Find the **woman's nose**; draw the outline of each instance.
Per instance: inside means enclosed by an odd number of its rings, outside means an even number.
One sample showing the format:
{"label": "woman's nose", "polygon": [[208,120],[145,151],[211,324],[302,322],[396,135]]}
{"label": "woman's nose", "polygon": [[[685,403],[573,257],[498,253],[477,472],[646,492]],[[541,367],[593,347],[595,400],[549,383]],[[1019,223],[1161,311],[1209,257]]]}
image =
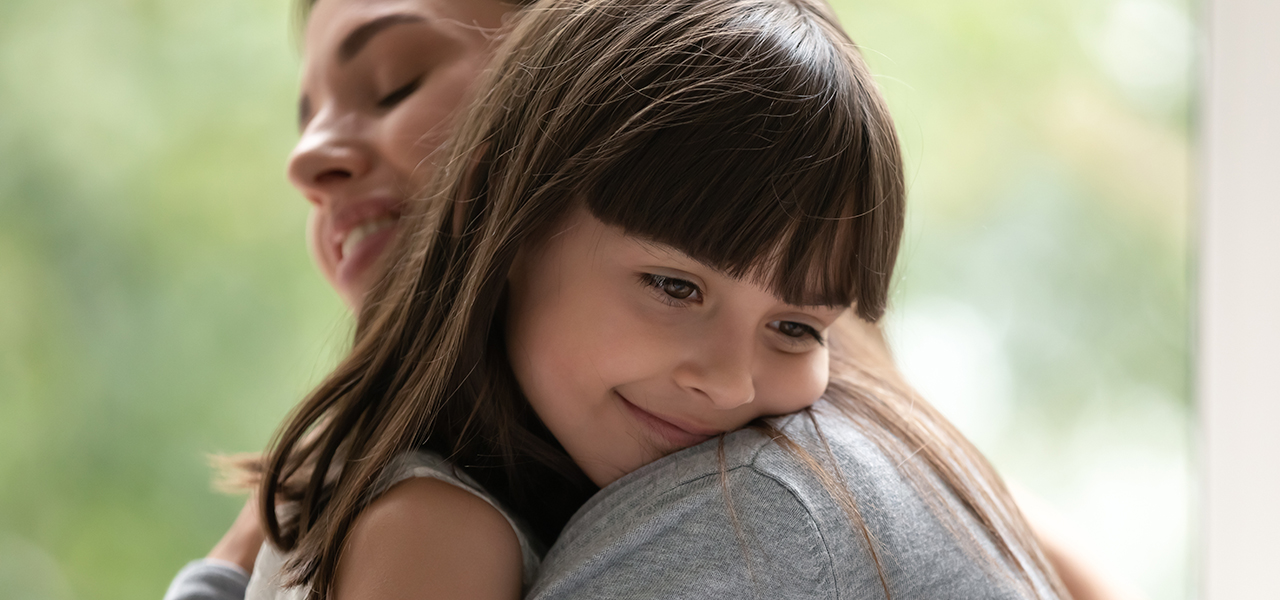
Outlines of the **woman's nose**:
{"label": "woman's nose", "polygon": [[308,128],[298,142],[289,159],[287,171],[290,180],[311,202],[322,203],[324,194],[336,187],[365,176],[372,169],[372,160],[368,152],[354,137],[328,127],[314,126]]}
{"label": "woman's nose", "polygon": [[753,375],[753,340],[737,339],[732,336],[713,336],[691,356],[678,367],[676,374],[677,385],[703,395],[717,408],[727,410],[751,403],[756,396]]}

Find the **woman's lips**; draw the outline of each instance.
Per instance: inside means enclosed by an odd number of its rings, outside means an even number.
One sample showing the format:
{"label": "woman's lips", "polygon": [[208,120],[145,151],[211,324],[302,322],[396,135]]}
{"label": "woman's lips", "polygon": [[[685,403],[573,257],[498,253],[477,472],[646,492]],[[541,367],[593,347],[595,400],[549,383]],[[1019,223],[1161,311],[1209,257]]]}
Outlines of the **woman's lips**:
{"label": "woman's lips", "polygon": [[349,231],[337,249],[337,261],[335,269],[335,277],[342,286],[358,286],[368,269],[376,263],[389,246],[397,233],[398,216],[388,215],[358,225]]}
{"label": "woman's lips", "polygon": [[392,215],[388,215],[384,217],[370,220],[363,223],[351,230],[346,236],[340,247],[340,258],[352,255],[355,249],[360,242],[367,237],[381,230],[395,225],[398,219]]}
{"label": "woman's lips", "polygon": [[681,449],[691,447],[706,441],[720,433],[686,424],[678,425],[666,418],[660,417],[641,408],[632,403],[620,394],[617,395],[619,399],[630,414],[638,421],[663,439]]}

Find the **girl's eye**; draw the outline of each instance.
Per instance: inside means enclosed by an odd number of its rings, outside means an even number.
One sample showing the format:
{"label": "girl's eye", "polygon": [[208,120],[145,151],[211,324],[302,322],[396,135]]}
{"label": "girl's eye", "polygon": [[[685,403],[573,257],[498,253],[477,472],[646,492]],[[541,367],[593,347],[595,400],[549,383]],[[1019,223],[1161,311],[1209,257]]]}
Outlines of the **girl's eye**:
{"label": "girl's eye", "polygon": [[422,76],[418,76],[406,84],[386,95],[377,102],[377,106],[382,109],[388,109],[393,108],[417,90],[421,83],[423,78]]}
{"label": "girl's eye", "polygon": [[640,277],[644,283],[654,289],[662,292],[668,301],[677,301],[682,304],[688,302],[701,302],[701,293],[696,284],[683,279],[651,274],[644,274]]}
{"label": "girl's eye", "polygon": [[825,345],[825,342],[821,334],[814,328],[808,325],[801,323],[786,321],[777,321],[773,323],[774,328],[785,336],[799,341],[806,337],[810,337],[821,345]]}

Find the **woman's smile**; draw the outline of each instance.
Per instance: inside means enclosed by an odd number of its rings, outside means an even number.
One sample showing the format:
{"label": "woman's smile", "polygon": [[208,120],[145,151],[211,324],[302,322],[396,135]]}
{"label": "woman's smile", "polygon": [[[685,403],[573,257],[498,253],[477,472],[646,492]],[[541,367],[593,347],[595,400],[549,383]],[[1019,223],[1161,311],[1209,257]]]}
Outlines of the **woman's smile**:
{"label": "woman's smile", "polygon": [[319,225],[327,242],[321,264],[329,264],[340,289],[350,289],[367,285],[368,274],[395,238],[404,204],[404,200],[387,196],[346,202],[333,202],[343,208],[331,214],[325,223]]}

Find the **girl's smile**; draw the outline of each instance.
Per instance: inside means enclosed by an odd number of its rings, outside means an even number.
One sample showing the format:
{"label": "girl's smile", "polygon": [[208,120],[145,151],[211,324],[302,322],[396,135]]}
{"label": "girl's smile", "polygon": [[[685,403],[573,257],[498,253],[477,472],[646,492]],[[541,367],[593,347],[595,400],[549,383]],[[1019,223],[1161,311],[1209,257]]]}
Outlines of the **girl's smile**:
{"label": "girl's smile", "polygon": [[417,191],[431,170],[430,157],[447,135],[456,109],[463,105],[472,84],[488,60],[492,40],[510,7],[496,0],[320,0],[308,20],[305,39],[306,51],[299,104],[300,138],[289,160],[288,177],[313,206],[308,225],[309,248],[323,275],[351,308],[358,308],[366,292],[381,274],[379,260],[390,246],[406,201]]}
{"label": "girl's smile", "polygon": [[640,423],[673,445],[681,448],[694,446],[707,440],[725,431],[711,429],[690,425],[680,425],[670,417],[662,417],[640,408],[618,394],[618,398],[626,409],[633,413],[634,418]]}
{"label": "girl's smile", "polygon": [[821,338],[845,308],[789,305],[755,282],[731,278],[675,249],[626,234],[579,209],[540,248],[524,249],[511,270],[506,334],[513,371],[532,407],[567,452],[597,485],[603,486],[657,458],[739,428],[760,417],[787,414],[811,405],[826,389],[829,353]]}

